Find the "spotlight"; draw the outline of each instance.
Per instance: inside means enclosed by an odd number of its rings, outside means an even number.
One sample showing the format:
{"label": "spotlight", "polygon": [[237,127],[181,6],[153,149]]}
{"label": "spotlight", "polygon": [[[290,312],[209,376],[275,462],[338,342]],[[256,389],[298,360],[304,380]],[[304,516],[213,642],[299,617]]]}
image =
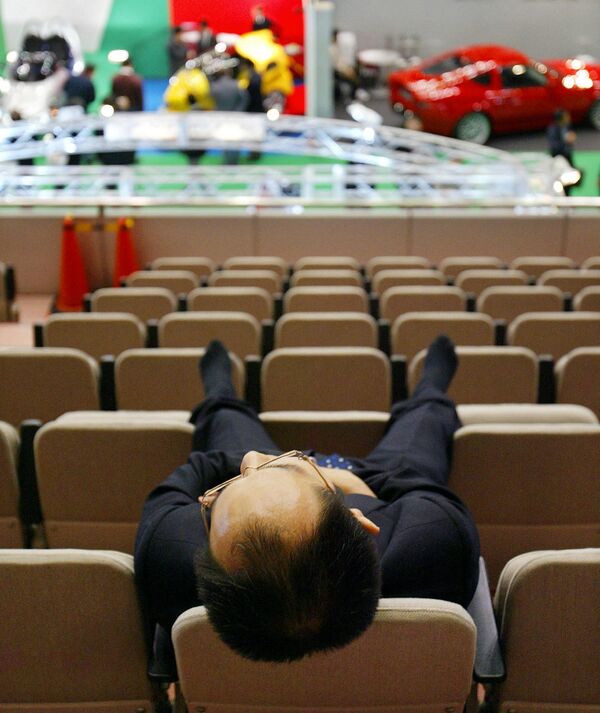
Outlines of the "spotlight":
{"label": "spotlight", "polygon": [[214,50],[215,52],[220,54],[225,53],[227,49],[227,45],[223,42],[219,42],[215,45]]}
{"label": "spotlight", "polygon": [[279,109],[275,108],[270,108],[266,113],[267,118],[271,121],[276,121],[280,118],[280,113]]}
{"label": "spotlight", "polygon": [[129,59],[129,51],[122,49],[117,49],[109,51],[108,56],[108,61],[112,63],[119,64],[124,62]]}
{"label": "spotlight", "polygon": [[6,56],[6,62],[11,64],[17,61],[19,56],[17,51],[13,50],[14,51],[9,51]]}
{"label": "spotlight", "polygon": [[115,111],[113,106],[109,104],[105,104],[101,106],[100,111],[100,115],[106,118],[111,118],[109,117],[113,116],[114,112]]}

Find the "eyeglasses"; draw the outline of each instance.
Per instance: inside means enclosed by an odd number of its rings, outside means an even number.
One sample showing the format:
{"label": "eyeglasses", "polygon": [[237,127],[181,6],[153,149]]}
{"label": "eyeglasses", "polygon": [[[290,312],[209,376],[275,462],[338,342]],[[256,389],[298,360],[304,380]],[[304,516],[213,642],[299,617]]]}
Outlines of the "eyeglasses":
{"label": "eyeglasses", "polygon": [[201,507],[201,516],[208,536],[210,531],[208,517],[208,513],[218,494],[220,492],[232,483],[246,476],[249,470],[260,470],[272,464],[277,461],[287,458],[296,458],[309,464],[313,470],[320,479],[328,491],[335,495],[336,491],[327,480],[312,458],[297,450],[293,450],[275,457],[257,466],[247,466],[243,472],[206,491],[199,499]]}

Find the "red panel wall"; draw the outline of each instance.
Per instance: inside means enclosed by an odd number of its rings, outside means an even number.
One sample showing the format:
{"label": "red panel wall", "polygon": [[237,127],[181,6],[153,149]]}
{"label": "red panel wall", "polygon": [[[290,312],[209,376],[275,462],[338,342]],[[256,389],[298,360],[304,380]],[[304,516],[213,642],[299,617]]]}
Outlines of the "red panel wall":
{"label": "red panel wall", "polygon": [[[215,32],[229,32],[241,34],[252,30],[251,8],[257,4],[257,0],[170,0],[171,6],[171,19],[173,25],[191,21],[198,21],[202,18],[206,18]],[[293,42],[303,44],[303,21],[302,0],[267,0],[261,3],[267,16],[273,21],[275,30],[282,44]]]}

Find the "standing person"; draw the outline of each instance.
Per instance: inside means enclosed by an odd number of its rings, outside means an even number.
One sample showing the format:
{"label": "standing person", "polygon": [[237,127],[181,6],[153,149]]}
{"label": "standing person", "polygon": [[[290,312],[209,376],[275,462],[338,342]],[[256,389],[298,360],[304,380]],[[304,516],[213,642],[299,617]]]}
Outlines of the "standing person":
{"label": "standing person", "polygon": [[213,30],[209,25],[206,19],[201,19],[199,25],[199,30],[196,50],[198,55],[211,50],[216,46],[216,36]]}
{"label": "standing person", "polygon": [[221,342],[211,342],[200,363],[206,398],[191,415],[196,428],[190,458],[150,494],[144,507],[135,545],[135,569],[139,590],[152,623],[169,632],[176,618],[185,610],[203,603],[220,638],[241,655],[254,660],[289,661],[317,651],[342,647],[360,635],[371,624],[380,597],[432,597],[469,605],[478,581],[479,539],[468,509],[447,486],[453,436],[460,423],[453,403],[446,394],[458,364],[453,343],[442,335],[429,346],[422,378],[408,401],[394,403],[386,434],[373,451],[363,459],[296,451],[283,454],[269,436],[254,409],[237,398],[231,380],[229,357]]}
{"label": "standing person", "polygon": [[82,73],[78,75],[71,75],[64,86],[65,105],[75,105],[82,106],[86,114],[90,104],[94,102],[96,98],[96,93],[92,79],[95,71],[95,65],[91,64],[86,64]]}
{"label": "standing person", "polygon": [[[576,134],[571,127],[571,117],[568,111],[564,109],[559,109],[555,112],[553,122],[547,127],[547,136],[550,154],[554,157],[559,156],[563,156],[574,169],[573,153]],[[565,194],[569,196],[572,186],[564,186]],[[580,178],[578,183],[582,180]]]}
{"label": "standing person", "polygon": [[188,48],[182,38],[183,33],[180,26],[176,26],[172,32],[171,38],[167,46],[167,52],[169,61],[170,75],[174,75],[185,63],[188,57]]}
{"label": "standing person", "polygon": [[[223,69],[214,73],[211,85],[211,92],[215,105],[216,111],[237,112],[242,112],[246,110],[248,103],[248,92],[240,87],[238,83],[233,77],[230,69]],[[239,161],[239,151],[235,150],[224,150],[224,164],[237,164]]]}
{"label": "standing person", "polygon": [[[264,103],[263,105],[262,82],[261,75],[257,72],[254,63],[249,59],[243,57],[240,61],[240,72],[239,77],[246,85],[246,90],[248,94],[248,103],[245,111],[251,113],[265,113]],[[252,150],[247,157],[249,161],[258,161],[261,157],[261,151]]]}
{"label": "standing person", "polygon": [[252,8],[251,12],[252,22],[252,31],[257,31],[265,29],[272,29],[273,25],[272,20],[265,15],[264,8],[262,4],[258,4]]}
{"label": "standing person", "polygon": [[116,97],[125,96],[129,101],[129,111],[143,111],[143,84],[142,79],[135,71],[131,60],[128,59],[123,62],[119,71],[113,78],[112,83],[112,94]]}

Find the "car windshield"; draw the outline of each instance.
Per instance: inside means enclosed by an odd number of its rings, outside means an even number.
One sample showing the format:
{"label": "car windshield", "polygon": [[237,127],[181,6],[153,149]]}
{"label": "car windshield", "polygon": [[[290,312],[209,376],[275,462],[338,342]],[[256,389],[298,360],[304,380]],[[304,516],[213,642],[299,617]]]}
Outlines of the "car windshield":
{"label": "car windshield", "polygon": [[451,55],[440,59],[434,60],[432,63],[423,65],[422,70],[423,74],[431,75],[444,74],[442,73],[453,71],[462,67],[469,63],[458,55]]}

